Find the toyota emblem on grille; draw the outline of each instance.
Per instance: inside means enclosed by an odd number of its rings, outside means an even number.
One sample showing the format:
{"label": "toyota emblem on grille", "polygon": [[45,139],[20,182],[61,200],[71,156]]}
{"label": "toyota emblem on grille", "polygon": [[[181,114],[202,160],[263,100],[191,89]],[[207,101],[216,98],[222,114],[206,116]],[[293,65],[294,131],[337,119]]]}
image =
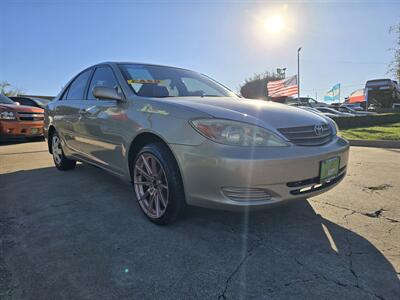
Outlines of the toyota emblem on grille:
{"label": "toyota emblem on grille", "polygon": [[314,131],[317,136],[321,136],[323,133],[323,126],[321,125],[315,125],[314,127]]}

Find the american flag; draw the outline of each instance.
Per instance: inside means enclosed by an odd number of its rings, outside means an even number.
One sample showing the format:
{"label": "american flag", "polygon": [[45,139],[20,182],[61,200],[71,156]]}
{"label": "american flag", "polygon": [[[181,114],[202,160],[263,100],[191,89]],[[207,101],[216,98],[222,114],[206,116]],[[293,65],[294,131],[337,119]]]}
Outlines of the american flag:
{"label": "american flag", "polygon": [[278,97],[285,97],[295,95],[298,93],[297,76],[298,75],[294,75],[294,76],[285,79],[274,81],[272,81],[268,82],[267,86],[268,92],[268,96],[273,98]]}

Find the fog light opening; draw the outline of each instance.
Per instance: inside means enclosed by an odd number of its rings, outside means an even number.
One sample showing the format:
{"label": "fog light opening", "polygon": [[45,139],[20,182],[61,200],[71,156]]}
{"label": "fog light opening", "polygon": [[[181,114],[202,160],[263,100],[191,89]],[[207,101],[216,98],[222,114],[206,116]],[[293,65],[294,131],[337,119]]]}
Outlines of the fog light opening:
{"label": "fog light opening", "polygon": [[224,187],[223,186],[222,191],[225,196],[231,200],[236,201],[241,201],[245,202],[252,201],[264,201],[271,200],[272,196],[273,195],[269,194],[267,190],[260,188],[235,187]]}

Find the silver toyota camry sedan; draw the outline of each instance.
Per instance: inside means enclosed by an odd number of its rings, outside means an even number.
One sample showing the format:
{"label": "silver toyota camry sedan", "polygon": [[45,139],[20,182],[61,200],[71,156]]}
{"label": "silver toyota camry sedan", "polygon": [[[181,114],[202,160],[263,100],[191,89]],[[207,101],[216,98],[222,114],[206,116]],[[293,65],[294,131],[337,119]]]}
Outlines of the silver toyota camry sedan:
{"label": "silver toyota camry sedan", "polygon": [[264,207],[289,200],[304,199],[327,191],[339,183],[345,176],[349,149],[348,142],[337,135],[337,128],[335,122],[319,114],[273,102],[241,98],[224,86],[202,74],[185,69],[147,64],[106,62],[87,68],[74,77],[47,107],[45,113],[45,136],[56,167],[61,170],[73,169],[77,161],[87,162],[102,168],[132,183],[136,200],[147,217],[155,223],[164,224],[174,221],[183,213],[187,205],[222,208]]}

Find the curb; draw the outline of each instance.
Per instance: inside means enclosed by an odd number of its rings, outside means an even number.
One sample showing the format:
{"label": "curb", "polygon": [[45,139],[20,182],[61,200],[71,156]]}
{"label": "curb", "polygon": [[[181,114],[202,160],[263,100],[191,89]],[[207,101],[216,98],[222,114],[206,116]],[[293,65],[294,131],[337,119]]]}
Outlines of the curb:
{"label": "curb", "polygon": [[350,146],[371,147],[388,148],[395,148],[400,149],[400,140],[348,140],[350,144]]}

